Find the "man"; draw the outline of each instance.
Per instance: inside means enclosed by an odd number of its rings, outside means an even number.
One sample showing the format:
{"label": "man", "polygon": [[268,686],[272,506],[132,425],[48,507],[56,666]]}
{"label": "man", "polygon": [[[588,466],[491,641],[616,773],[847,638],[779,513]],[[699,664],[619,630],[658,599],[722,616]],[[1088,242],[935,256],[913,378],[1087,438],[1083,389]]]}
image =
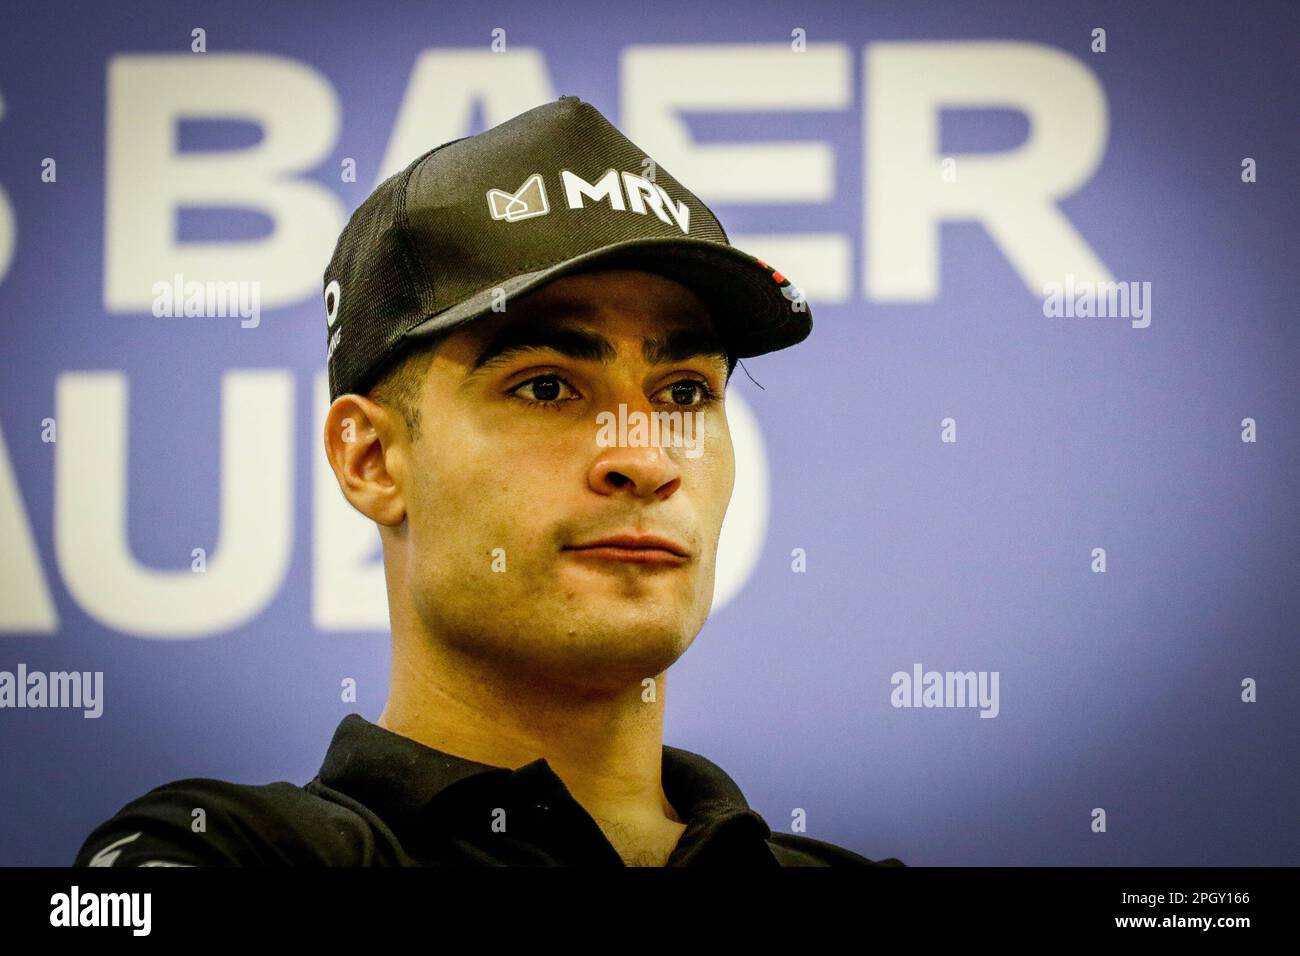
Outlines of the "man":
{"label": "man", "polygon": [[[340,723],[318,776],[303,788],[283,781],[257,787],[196,778],[158,788],[128,806],[88,838],[76,862],[91,865],[266,863],[354,865],[878,865],[860,855],[807,836],[772,832],[724,771],[700,756],[662,744],[667,669],[688,649],[711,609],[718,539],[734,481],[734,456],[724,408],[725,389],[737,359],[795,345],[812,330],[807,304],[783,276],[734,248],[707,206],[649,159],[589,104],[564,96],[485,132],[432,149],[385,183],[353,214],[324,276],[331,400],[323,443],[341,490],[352,506],[377,524],[382,539],[393,646],[391,693],[377,724],[351,713]],[[663,432],[624,427],[636,419],[664,424]],[[204,809],[204,833],[191,826],[197,808]]]}

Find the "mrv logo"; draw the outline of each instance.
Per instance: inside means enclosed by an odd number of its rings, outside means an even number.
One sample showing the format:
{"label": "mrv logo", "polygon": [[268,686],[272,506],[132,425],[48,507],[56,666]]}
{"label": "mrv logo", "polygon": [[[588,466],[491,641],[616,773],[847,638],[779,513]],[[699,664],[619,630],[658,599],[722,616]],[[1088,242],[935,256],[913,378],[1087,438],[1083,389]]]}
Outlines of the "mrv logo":
{"label": "mrv logo", "polygon": [[[663,187],[643,177],[624,171],[610,169],[593,184],[568,170],[562,170],[560,176],[568,209],[584,209],[587,201],[608,203],[611,210],[647,215],[652,212],[666,224],[677,226],[683,234],[689,234],[690,217],[689,208],[683,201],[674,201]],[[542,173],[533,173],[512,193],[495,187],[485,193],[492,219],[513,222],[547,214],[551,210]]]}

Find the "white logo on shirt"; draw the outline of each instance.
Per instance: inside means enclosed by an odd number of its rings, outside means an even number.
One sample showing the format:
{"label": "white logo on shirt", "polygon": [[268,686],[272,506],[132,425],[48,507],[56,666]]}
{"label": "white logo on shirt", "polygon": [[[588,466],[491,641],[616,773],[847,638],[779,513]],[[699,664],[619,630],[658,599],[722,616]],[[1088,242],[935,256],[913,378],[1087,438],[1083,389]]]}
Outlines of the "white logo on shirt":
{"label": "white logo on shirt", "polygon": [[108,845],[95,854],[88,863],[88,867],[112,867],[122,852],[122,846],[136,839],[143,834],[138,832]]}

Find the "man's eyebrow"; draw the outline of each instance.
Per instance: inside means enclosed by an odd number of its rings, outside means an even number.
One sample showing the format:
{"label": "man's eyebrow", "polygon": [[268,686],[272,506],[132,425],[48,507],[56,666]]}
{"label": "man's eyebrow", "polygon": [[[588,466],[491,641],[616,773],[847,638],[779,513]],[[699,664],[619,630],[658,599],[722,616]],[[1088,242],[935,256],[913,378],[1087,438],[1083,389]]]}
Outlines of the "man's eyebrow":
{"label": "man's eyebrow", "polygon": [[[484,369],[502,364],[521,352],[550,350],[574,359],[609,364],[618,356],[615,347],[603,336],[595,332],[572,326],[555,326],[524,322],[508,327],[496,335],[479,353],[467,375],[472,375]],[[663,335],[653,335],[642,339],[642,355],[650,364],[661,364],[701,357],[717,357],[725,364],[730,357],[721,339],[709,329],[700,327],[686,327],[673,330]]]}

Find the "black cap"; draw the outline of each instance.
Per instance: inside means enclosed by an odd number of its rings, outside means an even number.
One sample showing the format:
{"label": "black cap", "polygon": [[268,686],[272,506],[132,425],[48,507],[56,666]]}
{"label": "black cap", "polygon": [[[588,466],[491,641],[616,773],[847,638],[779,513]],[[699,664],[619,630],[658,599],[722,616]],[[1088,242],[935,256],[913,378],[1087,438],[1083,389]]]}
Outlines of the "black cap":
{"label": "black cap", "polygon": [[480,133],[441,144],[380,184],[348,220],[324,275],[330,398],[368,391],[383,369],[413,340],[442,332],[491,312],[495,303],[519,295],[560,276],[590,268],[637,268],[668,276],[691,288],[709,307],[719,334],[734,356],[750,358],[804,341],[812,329],[811,311],[801,291],[770,265],[731,246],[720,223],[708,207],[613,126],[595,107],[574,96],[563,96]]}

